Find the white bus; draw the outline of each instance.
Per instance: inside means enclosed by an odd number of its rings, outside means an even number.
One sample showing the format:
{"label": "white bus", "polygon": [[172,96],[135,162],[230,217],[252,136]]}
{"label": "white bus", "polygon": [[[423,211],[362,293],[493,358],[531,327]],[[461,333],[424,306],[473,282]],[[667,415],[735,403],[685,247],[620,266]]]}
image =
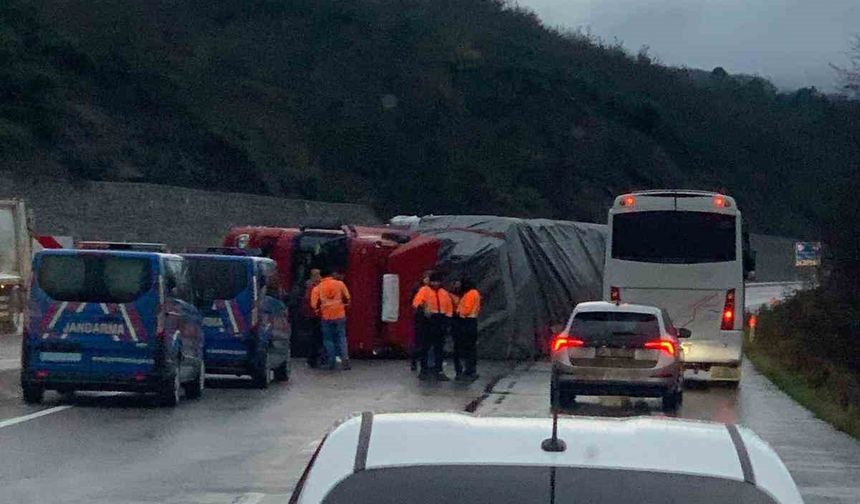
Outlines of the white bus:
{"label": "white bus", "polygon": [[603,289],[604,300],[652,305],[666,309],[676,327],[689,329],[693,335],[682,343],[687,378],[736,382],[740,380],[740,369],[744,314],[744,277],[753,267],[754,257],[748,249],[748,239],[743,231],[741,215],[733,198],[718,193],[684,190],[656,190],[625,194],[616,198],[608,216],[609,241],[607,245]]}

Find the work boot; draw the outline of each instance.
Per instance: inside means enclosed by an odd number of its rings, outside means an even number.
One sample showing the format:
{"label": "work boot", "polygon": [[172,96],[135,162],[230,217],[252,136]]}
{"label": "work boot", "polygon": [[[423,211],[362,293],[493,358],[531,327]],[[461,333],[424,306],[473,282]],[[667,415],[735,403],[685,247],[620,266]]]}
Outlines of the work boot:
{"label": "work boot", "polygon": [[352,369],[351,364],[349,359],[344,359],[342,362],[341,369],[344,370],[350,370]]}
{"label": "work boot", "polygon": [[450,381],[450,378],[442,372],[438,372],[435,376],[435,377],[437,381],[446,382]]}
{"label": "work boot", "polygon": [[422,370],[418,375],[418,379],[421,381],[429,381],[431,377],[430,373],[427,372]]}

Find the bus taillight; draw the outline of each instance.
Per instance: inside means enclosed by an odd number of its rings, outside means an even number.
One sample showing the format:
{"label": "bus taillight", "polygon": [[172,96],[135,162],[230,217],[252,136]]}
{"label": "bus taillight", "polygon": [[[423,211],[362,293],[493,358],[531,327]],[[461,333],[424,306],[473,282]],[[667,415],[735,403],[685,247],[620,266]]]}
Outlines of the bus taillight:
{"label": "bus taillight", "polygon": [[612,286],[610,289],[610,301],[615,303],[619,303],[620,301],[620,290],[618,287]]}
{"label": "bus taillight", "polygon": [[627,195],[621,199],[620,205],[624,207],[633,207],[635,204],[635,198],[631,195]]}
{"label": "bus taillight", "polygon": [[722,315],[721,330],[731,330],[734,328],[735,310],[735,289],[731,289],[727,291],[725,299],[724,308]]}
{"label": "bus taillight", "polygon": [[714,197],[714,205],[719,208],[727,208],[731,207],[731,203],[726,197],[721,195],[718,195]]}

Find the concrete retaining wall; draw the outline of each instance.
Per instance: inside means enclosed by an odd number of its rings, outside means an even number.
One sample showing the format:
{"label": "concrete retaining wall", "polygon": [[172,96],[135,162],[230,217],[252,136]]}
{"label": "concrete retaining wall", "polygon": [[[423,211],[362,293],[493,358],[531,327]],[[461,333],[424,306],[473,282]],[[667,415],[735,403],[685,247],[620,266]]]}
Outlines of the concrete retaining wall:
{"label": "concrete retaining wall", "polygon": [[373,224],[381,221],[373,211],[365,205],[330,203],[270,197],[247,194],[212,192],[178,187],[138,183],[92,182],[77,184],[52,180],[24,180],[0,171],[0,198],[21,197],[25,199],[35,218],[35,232],[39,234],[70,235],[77,239],[163,242],[173,247],[219,245],[230,227],[240,225],[296,226],[307,222],[332,219],[357,224]]}

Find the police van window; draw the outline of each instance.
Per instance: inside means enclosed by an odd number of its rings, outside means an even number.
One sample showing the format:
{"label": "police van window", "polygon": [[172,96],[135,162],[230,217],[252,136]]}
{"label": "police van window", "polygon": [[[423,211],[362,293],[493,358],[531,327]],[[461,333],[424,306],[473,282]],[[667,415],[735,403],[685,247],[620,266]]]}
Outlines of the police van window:
{"label": "police van window", "polygon": [[133,258],[91,254],[79,254],[75,255],[46,255],[40,259],[37,276],[39,285],[51,298],[61,301],[119,303],[131,303],[152,287],[150,260],[143,258]]}
{"label": "police van window", "polygon": [[195,295],[196,304],[202,308],[210,308],[215,300],[232,300],[248,287],[249,277],[246,263],[242,261],[208,258],[188,258],[187,261],[190,279]]}

